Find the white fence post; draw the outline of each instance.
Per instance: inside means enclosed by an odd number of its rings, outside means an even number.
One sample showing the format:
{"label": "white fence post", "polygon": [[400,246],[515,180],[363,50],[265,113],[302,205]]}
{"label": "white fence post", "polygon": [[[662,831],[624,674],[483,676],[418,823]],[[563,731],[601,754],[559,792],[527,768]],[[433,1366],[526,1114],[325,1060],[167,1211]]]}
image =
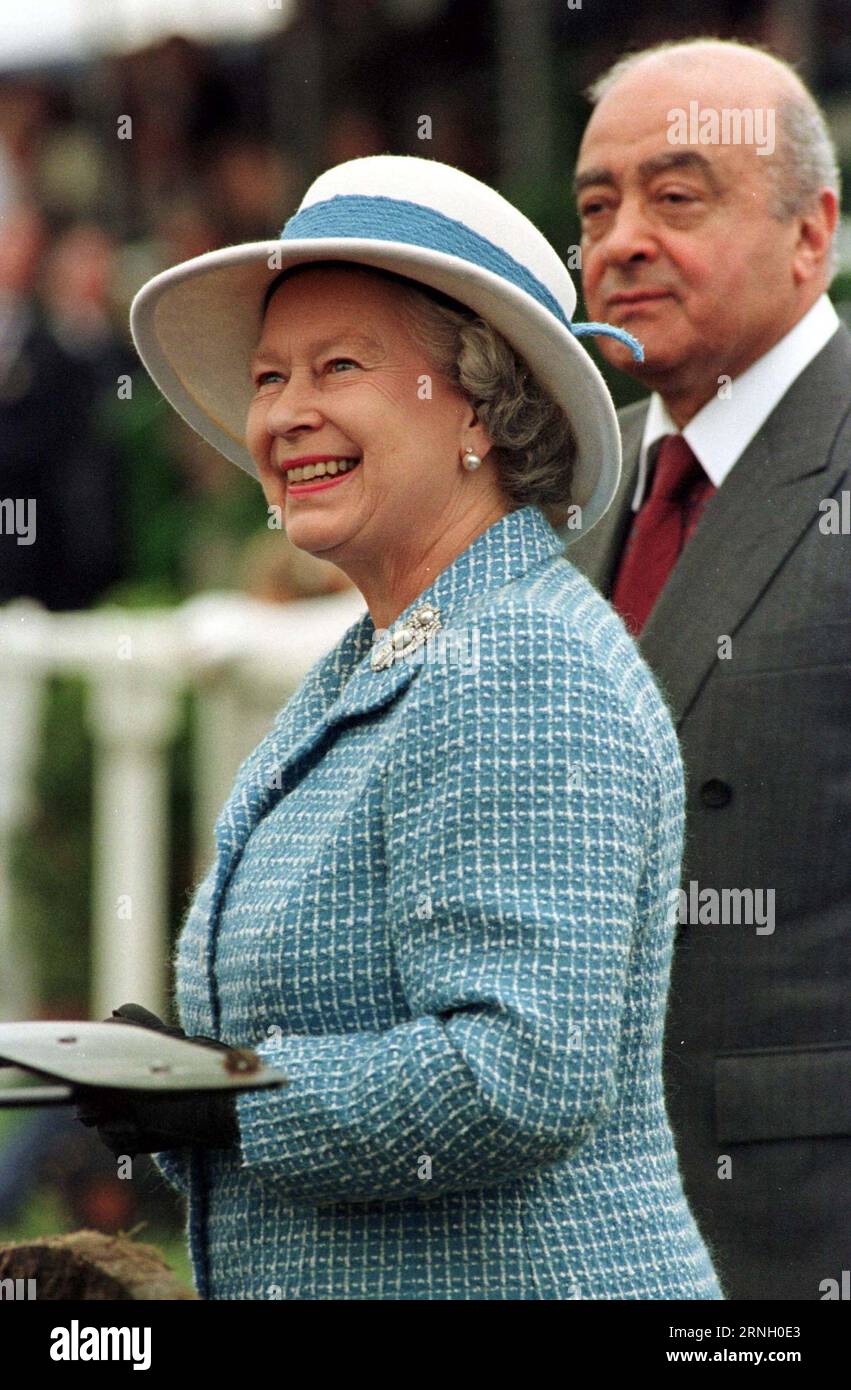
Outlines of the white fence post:
{"label": "white fence post", "polygon": [[95,677],[89,692],[89,719],[95,743],[94,804],[94,897],[92,931],[91,1017],[102,1018],[123,1003],[136,1001],[160,1015],[167,1011],[169,817],[168,747],[176,729],[180,709],[179,690],[163,673],[129,661]]}

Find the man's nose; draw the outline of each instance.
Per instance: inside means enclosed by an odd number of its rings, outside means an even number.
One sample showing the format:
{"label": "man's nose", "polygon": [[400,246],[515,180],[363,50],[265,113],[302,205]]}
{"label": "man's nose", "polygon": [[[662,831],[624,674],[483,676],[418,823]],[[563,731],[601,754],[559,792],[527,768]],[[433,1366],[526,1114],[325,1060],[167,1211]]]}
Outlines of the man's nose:
{"label": "man's nose", "polygon": [[313,382],[307,375],[293,373],[287,381],[280,384],[266,415],[266,428],[271,435],[288,435],[302,429],[314,429],[323,423],[323,419]]}
{"label": "man's nose", "polygon": [[609,264],[624,265],[635,261],[654,260],[658,252],[658,248],[645,212],[638,201],[624,200],[615,212],[600,247]]}

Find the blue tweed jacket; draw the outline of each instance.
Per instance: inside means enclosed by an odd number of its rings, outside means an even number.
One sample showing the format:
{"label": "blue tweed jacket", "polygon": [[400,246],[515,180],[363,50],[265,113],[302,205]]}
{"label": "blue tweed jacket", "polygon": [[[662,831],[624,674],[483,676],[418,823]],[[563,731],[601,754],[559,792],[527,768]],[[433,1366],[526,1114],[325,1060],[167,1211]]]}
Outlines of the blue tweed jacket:
{"label": "blue tweed jacket", "polygon": [[493,523],[401,614],[393,632],[427,601],[439,609],[443,635],[375,670],[372,617],[366,612],[309,674],[240,772],[216,826],[217,855],[187,914],[176,952],[177,1004],[183,1028],[253,1048],[290,1078],[286,1089],[239,1095],[240,1145],[226,1151],[172,1151],[156,1156],[165,1176],[189,1195],[188,1228],[196,1288],[208,1299],[717,1299],[723,1296],[683,1193],[661,1085],[661,1044],[672,946],[671,893],[678,887],[683,828],[682,769],[676,737],[659,692],[619,618],[563,555],[558,536],[537,508],[527,505]]}

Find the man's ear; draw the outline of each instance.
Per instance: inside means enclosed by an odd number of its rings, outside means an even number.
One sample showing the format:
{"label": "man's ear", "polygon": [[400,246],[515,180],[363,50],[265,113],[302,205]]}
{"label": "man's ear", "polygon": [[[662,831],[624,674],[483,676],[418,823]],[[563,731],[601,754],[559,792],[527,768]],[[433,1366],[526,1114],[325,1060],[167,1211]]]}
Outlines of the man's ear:
{"label": "man's ear", "polygon": [[806,282],[822,272],[829,255],[831,242],[838,219],[838,201],[834,192],[824,188],[812,210],[800,218],[799,233],[794,262],[794,271],[798,283]]}

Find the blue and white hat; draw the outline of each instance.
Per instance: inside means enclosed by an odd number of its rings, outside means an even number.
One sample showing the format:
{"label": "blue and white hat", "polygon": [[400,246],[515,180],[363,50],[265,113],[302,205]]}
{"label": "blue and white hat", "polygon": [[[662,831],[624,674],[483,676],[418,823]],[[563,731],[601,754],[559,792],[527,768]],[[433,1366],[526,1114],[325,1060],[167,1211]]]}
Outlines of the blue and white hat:
{"label": "blue and white hat", "polygon": [[450,165],[418,157],[383,155],[353,159],[330,169],[316,179],[277,239],[231,246],[183,262],[155,276],[137,293],[131,308],[131,332],[140,357],[159,389],[189,424],[227,458],[255,477],[259,476],[243,438],[252,391],[248,363],[260,335],[264,292],[283,269],[313,261],[341,260],[396,272],[440,291],[471,308],[503,335],[570,419],[578,449],[572,472],[565,463],[565,502],[579,505],[570,528],[561,531],[565,543],[588,531],[610,505],[619,481],[621,445],[615,410],[605,381],[576,337],[590,333],[606,333],[625,341],[639,357],[641,346],[623,330],[609,325],[571,323],[577,296],[569,272],[548,241],[527,218],[492,188]]}

